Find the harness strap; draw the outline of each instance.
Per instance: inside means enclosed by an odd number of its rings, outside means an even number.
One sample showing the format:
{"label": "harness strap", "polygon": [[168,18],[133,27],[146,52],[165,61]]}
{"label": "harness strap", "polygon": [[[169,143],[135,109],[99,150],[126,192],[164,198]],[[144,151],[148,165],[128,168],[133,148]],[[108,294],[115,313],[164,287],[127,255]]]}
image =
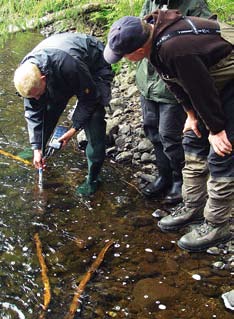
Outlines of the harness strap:
{"label": "harness strap", "polygon": [[204,35],[220,35],[221,33],[220,29],[208,28],[197,29],[197,28],[193,22],[188,18],[187,17],[183,17],[183,19],[187,22],[188,22],[192,29],[184,30],[179,30],[173,31],[167,34],[162,36],[155,44],[156,48],[159,49],[162,44],[163,43],[167,41],[176,36],[179,36],[192,34],[199,35],[199,34]]}

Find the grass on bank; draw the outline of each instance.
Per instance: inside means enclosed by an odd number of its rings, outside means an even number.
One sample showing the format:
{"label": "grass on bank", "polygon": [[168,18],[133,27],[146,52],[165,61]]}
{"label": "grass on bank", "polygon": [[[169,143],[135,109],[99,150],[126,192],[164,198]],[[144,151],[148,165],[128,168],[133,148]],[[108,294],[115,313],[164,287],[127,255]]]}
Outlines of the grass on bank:
{"label": "grass on bank", "polygon": [[[8,36],[9,25],[17,26],[22,28],[26,26],[26,21],[34,20],[39,22],[39,19],[48,15],[49,14],[66,10],[64,22],[65,26],[72,20],[75,26],[79,24],[81,19],[73,8],[79,6],[96,3],[100,4],[103,6],[102,10],[90,13],[88,17],[88,23],[91,24],[101,26],[103,31],[103,40],[105,40],[107,32],[112,23],[119,18],[125,15],[132,15],[139,16],[144,0],[92,0],[94,1],[86,0],[9,0],[0,0],[0,44],[3,45]],[[208,2],[211,12],[218,14],[219,19],[234,25],[234,0],[208,0]],[[114,67],[117,72],[120,67],[117,63]],[[81,33],[85,31],[81,29]]]}
{"label": "grass on bank", "polygon": [[[33,19],[37,20],[51,13],[60,11],[71,8],[75,6],[81,6],[87,4],[98,3],[106,6],[103,10],[91,14],[90,18],[91,22],[96,23],[103,24],[107,30],[114,21],[124,15],[139,15],[143,4],[145,0],[92,0],[94,1],[86,0],[9,0],[0,0],[0,34],[3,39],[7,34],[9,25],[13,25],[24,26],[26,21]],[[218,14],[220,20],[226,21],[234,25],[234,0],[207,0],[211,11]],[[71,11],[67,10],[68,14],[67,18],[77,18],[72,13],[72,8]]]}

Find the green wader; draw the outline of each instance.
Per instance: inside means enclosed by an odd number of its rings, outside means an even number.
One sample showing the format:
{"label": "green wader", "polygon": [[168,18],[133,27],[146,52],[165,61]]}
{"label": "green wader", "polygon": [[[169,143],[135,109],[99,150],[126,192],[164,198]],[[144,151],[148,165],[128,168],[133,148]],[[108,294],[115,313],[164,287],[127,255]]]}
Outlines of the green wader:
{"label": "green wader", "polygon": [[[82,195],[90,195],[95,193],[100,183],[98,177],[105,158],[105,149],[106,133],[105,110],[104,106],[99,105],[89,121],[84,128],[86,136],[88,143],[86,149],[86,154],[88,165],[88,174],[86,179],[81,185],[76,188],[76,193]],[[57,110],[56,115],[53,109],[48,106],[45,118],[45,136],[44,143],[46,143],[49,137],[52,133],[57,123],[59,118],[62,113],[62,110]]]}
{"label": "green wader", "polygon": [[96,111],[84,129],[88,143],[86,149],[86,153],[88,165],[88,175],[86,179],[83,184],[77,187],[76,193],[83,195],[90,195],[96,191],[99,185],[100,181],[98,177],[105,158],[105,151],[106,129],[106,123],[104,119],[105,114],[105,110],[103,106],[100,106]]}

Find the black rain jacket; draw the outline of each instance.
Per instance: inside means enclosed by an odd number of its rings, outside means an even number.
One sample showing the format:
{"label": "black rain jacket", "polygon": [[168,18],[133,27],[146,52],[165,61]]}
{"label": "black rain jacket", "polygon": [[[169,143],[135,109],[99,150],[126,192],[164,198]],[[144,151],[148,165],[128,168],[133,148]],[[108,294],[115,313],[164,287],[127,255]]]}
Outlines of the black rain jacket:
{"label": "black rain jacket", "polygon": [[103,55],[104,45],[94,37],[78,33],[64,33],[54,35],[44,40],[40,43],[23,59],[21,63],[28,61],[37,65],[43,75],[46,75],[46,90],[39,100],[24,98],[25,116],[28,125],[29,139],[33,149],[40,149],[42,144],[42,129],[43,113],[46,108],[52,109],[56,117],[62,113],[71,97],[76,96],[78,100],[72,119],[74,128],[79,129],[84,127],[95,111],[98,105],[108,105],[110,98],[110,85],[114,75],[110,65],[104,60]]}

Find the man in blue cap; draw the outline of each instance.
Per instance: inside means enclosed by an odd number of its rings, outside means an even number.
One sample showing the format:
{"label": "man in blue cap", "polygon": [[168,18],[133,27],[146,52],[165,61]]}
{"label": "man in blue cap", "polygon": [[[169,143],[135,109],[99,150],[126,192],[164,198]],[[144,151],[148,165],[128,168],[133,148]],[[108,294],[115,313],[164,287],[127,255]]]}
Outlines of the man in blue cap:
{"label": "man in blue cap", "polygon": [[182,104],[187,114],[184,130],[183,144],[185,153],[185,166],[183,170],[183,193],[184,207],[161,219],[158,224],[163,231],[178,230],[185,226],[206,219],[203,223],[182,237],[177,243],[180,247],[189,251],[202,251],[212,246],[229,240],[232,236],[229,222],[234,200],[234,155],[233,151],[234,137],[234,35],[233,28],[219,24],[216,20],[193,17],[185,17],[177,10],[157,10],[143,19],[131,16],[127,16],[120,19],[113,24],[109,32],[107,44],[104,51],[104,57],[108,63],[115,63],[124,57],[135,62],[147,57],[177,99],[178,103]]}

